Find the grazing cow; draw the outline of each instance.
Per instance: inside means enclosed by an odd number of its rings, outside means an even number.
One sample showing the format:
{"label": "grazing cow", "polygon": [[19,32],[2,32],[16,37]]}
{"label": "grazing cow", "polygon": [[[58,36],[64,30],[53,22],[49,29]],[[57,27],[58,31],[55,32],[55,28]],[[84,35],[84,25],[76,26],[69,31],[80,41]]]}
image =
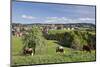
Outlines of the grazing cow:
{"label": "grazing cow", "polygon": [[31,48],[25,48],[23,52],[25,56],[26,55],[28,54],[33,56],[33,49]]}
{"label": "grazing cow", "polygon": [[64,48],[62,47],[57,47],[56,50],[56,54],[57,52],[64,53]]}
{"label": "grazing cow", "polygon": [[85,51],[92,53],[91,52],[91,48],[87,45],[83,45],[83,49],[82,47],[83,51]]}

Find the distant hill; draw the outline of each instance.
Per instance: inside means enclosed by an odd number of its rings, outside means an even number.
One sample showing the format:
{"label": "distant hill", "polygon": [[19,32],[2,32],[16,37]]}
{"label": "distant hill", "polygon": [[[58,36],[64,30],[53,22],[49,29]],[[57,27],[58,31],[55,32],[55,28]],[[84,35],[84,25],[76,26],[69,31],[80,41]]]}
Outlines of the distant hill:
{"label": "distant hill", "polygon": [[[69,23],[65,24],[53,24],[55,25],[64,25],[66,27],[91,27],[95,28],[97,26],[95,24],[89,23]],[[52,24],[48,24],[40,23],[28,24],[15,23],[12,23],[12,26],[20,26],[18,25],[22,26],[20,25],[24,26],[28,26],[39,25],[52,25]]]}

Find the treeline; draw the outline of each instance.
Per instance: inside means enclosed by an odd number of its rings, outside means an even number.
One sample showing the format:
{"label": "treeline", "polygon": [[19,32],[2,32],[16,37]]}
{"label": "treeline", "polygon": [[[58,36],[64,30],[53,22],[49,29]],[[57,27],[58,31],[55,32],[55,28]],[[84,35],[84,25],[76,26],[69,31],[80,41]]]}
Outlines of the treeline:
{"label": "treeline", "polygon": [[49,40],[55,40],[59,41],[57,42],[60,46],[61,45],[65,47],[74,48],[72,49],[77,49],[81,50],[83,46],[84,45],[88,45],[92,48],[90,49],[95,49],[96,47],[96,36],[95,32],[83,31],[73,30],[75,31],[66,31],[62,30],[64,31],[60,30],[62,31],[58,30],[51,30],[47,33],[49,34],[44,34],[44,37]]}

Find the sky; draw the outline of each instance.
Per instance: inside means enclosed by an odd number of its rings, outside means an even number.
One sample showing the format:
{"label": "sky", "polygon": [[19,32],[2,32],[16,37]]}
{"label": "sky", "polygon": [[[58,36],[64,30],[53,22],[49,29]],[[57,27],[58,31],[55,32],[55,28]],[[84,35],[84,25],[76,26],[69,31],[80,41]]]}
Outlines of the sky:
{"label": "sky", "polygon": [[41,3],[31,2],[27,2],[13,1],[12,4],[12,23],[20,23],[25,24],[40,23],[44,23],[49,24],[47,23],[54,24],[59,24],[74,23],[90,23],[95,24],[95,6],[89,6],[77,5],[65,4],[67,5],[61,4],[53,4]]}

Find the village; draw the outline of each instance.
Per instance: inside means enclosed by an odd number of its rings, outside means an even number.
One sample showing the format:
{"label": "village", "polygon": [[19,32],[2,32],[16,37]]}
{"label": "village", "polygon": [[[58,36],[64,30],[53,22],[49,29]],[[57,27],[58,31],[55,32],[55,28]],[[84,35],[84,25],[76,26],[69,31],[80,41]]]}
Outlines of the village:
{"label": "village", "polygon": [[[74,25],[76,24],[23,24],[14,23],[12,24],[12,28],[11,32],[12,30],[12,35],[19,37],[23,35],[25,32],[26,31],[33,28],[31,27],[34,26],[34,25],[39,27],[42,32],[44,33],[48,33],[49,30],[70,30],[68,31],[73,30],[80,30],[81,29],[79,25],[78,24]],[[93,29],[95,28],[91,26],[91,28],[88,24],[87,26],[84,27],[86,28],[90,28],[92,31],[92,27]]]}

